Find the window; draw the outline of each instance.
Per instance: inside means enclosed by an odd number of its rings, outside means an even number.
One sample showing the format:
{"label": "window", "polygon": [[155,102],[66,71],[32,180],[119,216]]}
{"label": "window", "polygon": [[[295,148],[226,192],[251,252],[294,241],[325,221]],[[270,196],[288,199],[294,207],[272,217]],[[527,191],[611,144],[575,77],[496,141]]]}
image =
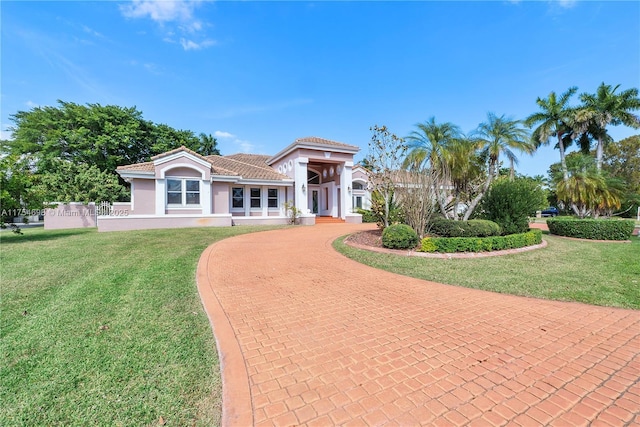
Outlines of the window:
{"label": "window", "polygon": [[268,207],[271,208],[278,208],[278,189],[268,189]]}
{"label": "window", "polygon": [[353,182],[352,187],[355,190],[363,190],[363,184],[358,182]]}
{"label": "window", "polygon": [[261,189],[259,188],[251,188],[250,191],[250,207],[253,208],[260,208],[261,206]]}
{"label": "window", "polygon": [[357,209],[358,208],[362,209],[362,197],[360,196],[355,196],[354,199],[354,205]]}
{"label": "window", "polygon": [[244,189],[240,187],[236,188],[232,188],[232,208],[244,208]]}
{"label": "window", "polygon": [[191,205],[200,205],[200,184],[198,180],[184,179],[167,179],[167,205],[180,205],[184,206]]}

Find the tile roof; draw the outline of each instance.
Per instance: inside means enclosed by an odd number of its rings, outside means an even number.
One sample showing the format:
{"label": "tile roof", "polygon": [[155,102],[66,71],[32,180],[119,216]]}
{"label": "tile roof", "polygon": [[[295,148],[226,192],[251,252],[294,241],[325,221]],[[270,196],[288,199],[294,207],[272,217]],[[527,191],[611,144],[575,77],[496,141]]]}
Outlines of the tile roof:
{"label": "tile roof", "polygon": [[306,143],[311,143],[317,145],[324,145],[334,147],[339,147],[355,149],[359,149],[359,147],[352,145],[334,141],[322,138],[311,136],[313,137],[307,137],[299,138],[294,141],[295,144],[303,143],[308,142]]}
{"label": "tile roof", "polygon": [[183,145],[183,146],[177,148],[157,155],[150,158],[153,161],[181,152],[185,152],[190,154],[198,158],[206,161],[207,159],[203,156],[192,150],[188,148]]}
{"label": "tile roof", "polygon": [[240,175],[244,179],[275,180],[291,179],[287,176],[279,173],[271,167],[267,165],[266,161],[271,156],[246,154],[237,154],[226,156],[218,156],[214,155],[205,157],[211,163],[214,168],[220,168],[234,172],[234,175]]}
{"label": "tile roof", "polygon": [[154,172],[155,168],[153,162],[143,162],[145,163],[140,163],[129,165],[117,166],[116,170],[130,171],[149,172]]}

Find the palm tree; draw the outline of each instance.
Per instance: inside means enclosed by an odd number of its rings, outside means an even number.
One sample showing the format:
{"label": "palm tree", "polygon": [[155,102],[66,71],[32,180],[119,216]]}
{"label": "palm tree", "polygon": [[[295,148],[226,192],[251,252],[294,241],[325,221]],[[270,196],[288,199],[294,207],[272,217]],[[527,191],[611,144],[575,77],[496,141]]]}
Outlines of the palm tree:
{"label": "palm tree", "polygon": [[511,172],[511,177],[513,180],[514,170],[514,164],[517,164],[517,158],[513,150],[518,150],[531,155],[535,150],[535,146],[529,142],[529,134],[521,125],[521,121],[515,120],[508,118],[503,115],[499,117],[493,113],[488,113],[488,120],[479,125],[473,136],[481,155],[487,159],[488,163],[488,175],[483,188],[476,196],[471,203],[465,215],[465,220],[468,218],[489,188],[494,177],[498,175],[499,159],[501,154],[504,154],[510,162]]}
{"label": "palm tree", "polygon": [[563,174],[563,178],[566,182],[569,177],[568,171],[566,163],[565,142],[566,137],[572,135],[573,109],[568,106],[569,99],[577,92],[577,87],[571,87],[558,98],[553,90],[546,99],[537,98],[536,102],[540,108],[541,111],[532,114],[524,120],[525,124],[530,128],[538,124],[538,127],[532,132],[532,141],[536,148],[549,143],[549,139],[554,135],[557,139],[557,146],[560,152],[561,164]]}
{"label": "palm tree", "polygon": [[205,156],[212,155],[220,155],[220,152],[217,146],[217,139],[210,134],[200,133],[199,136],[200,141],[198,153]]}
{"label": "palm tree", "polygon": [[485,155],[488,159],[489,163],[489,173],[490,179],[494,178],[498,173],[499,159],[500,154],[504,154],[510,162],[510,173],[512,179],[514,174],[514,165],[518,162],[516,154],[512,150],[518,150],[531,155],[535,150],[535,146],[529,142],[529,137],[528,133],[521,125],[521,121],[511,119],[507,118],[503,115],[499,117],[493,113],[489,113],[487,121],[480,124],[478,128],[473,134],[476,142],[481,150],[481,155]]}
{"label": "palm tree", "polygon": [[599,172],[602,168],[602,162],[604,147],[608,135],[605,128],[609,125],[616,126],[622,124],[635,128],[640,128],[640,118],[631,112],[640,109],[640,101],[637,88],[628,89],[616,94],[620,85],[614,87],[602,83],[598,88],[595,94],[584,93],[579,96],[583,106],[577,110],[574,127],[580,134],[590,130],[597,141],[596,154],[596,167]]}
{"label": "palm tree", "polygon": [[458,126],[449,122],[441,123],[436,122],[435,117],[432,117],[423,123],[416,124],[417,130],[413,131],[404,139],[408,141],[408,152],[403,164],[404,168],[418,170],[424,169],[437,170],[437,176],[441,178],[441,182],[436,183],[436,190],[438,203],[441,213],[448,218],[447,199],[447,187],[451,184],[448,182],[444,182],[444,177],[448,177],[447,151],[454,142],[462,137],[462,132]]}
{"label": "palm tree", "polygon": [[455,140],[462,136],[462,132],[458,126],[449,122],[439,123],[435,122],[435,117],[432,117],[423,123],[419,123],[415,125],[418,129],[413,131],[404,139],[408,141],[408,147],[409,151],[405,161],[404,166],[409,168],[418,167],[437,167],[438,163],[443,161],[448,146]]}

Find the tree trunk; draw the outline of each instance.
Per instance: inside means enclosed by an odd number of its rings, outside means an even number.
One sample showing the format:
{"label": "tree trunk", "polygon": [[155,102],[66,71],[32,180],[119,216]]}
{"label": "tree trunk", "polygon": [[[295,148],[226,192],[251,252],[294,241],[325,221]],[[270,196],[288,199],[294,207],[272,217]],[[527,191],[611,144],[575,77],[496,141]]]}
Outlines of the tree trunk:
{"label": "tree trunk", "polygon": [[464,215],[463,220],[467,221],[481,200],[484,195],[488,190],[493,179],[492,166],[490,166],[489,170],[489,174],[486,182],[483,189],[472,201],[470,205]]}
{"label": "tree trunk", "polygon": [[[568,183],[569,179],[568,170],[566,163],[566,156],[565,151],[564,144],[562,140],[562,136],[559,131],[557,135],[558,141],[558,145],[560,153],[563,178],[566,186],[568,187]],[[575,203],[571,203],[571,207],[576,215],[580,215],[579,210]]]}
{"label": "tree trunk", "polygon": [[598,172],[600,172],[602,168],[603,156],[603,141],[601,136],[598,137],[598,142],[596,152],[596,158],[597,164],[596,162]]}

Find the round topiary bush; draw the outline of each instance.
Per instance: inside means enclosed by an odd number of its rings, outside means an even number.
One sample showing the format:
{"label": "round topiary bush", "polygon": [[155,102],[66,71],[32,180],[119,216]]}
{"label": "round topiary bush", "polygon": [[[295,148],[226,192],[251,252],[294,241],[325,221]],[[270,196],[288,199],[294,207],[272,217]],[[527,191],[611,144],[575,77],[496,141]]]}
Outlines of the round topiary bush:
{"label": "round topiary bush", "polygon": [[413,229],[407,225],[403,224],[394,224],[384,229],[382,236],[382,243],[384,247],[392,249],[406,249],[415,248],[419,241],[419,237]]}
{"label": "round topiary bush", "polygon": [[550,234],[569,237],[598,240],[628,240],[631,238],[635,224],[633,220],[592,219],[561,218],[546,219]]}

